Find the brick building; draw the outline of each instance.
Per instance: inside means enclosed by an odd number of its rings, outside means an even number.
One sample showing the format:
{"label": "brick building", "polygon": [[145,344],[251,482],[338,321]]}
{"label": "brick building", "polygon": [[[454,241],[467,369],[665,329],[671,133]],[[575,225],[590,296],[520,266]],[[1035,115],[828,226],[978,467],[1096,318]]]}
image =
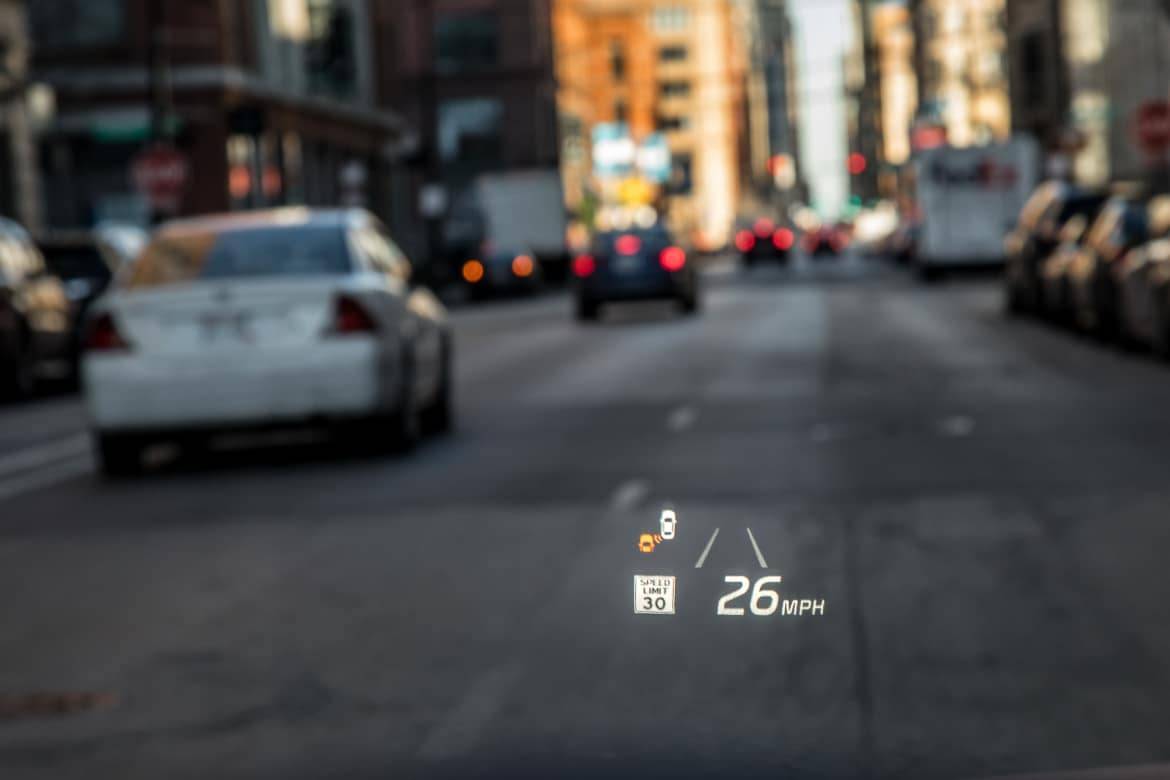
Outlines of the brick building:
{"label": "brick building", "polygon": [[147,221],[151,211],[130,180],[131,161],[157,136],[173,143],[188,159],[190,177],[177,212],[191,214],[292,203],[316,205],[364,203],[392,223],[408,221],[394,183],[406,127],[399,117],[378,103],[385,48],[377,42],[397,24],[394,0],[240,0],[236,2],[169,0],[39,0],[29,4],[34,76],[54,89],[58,113],[41,140],[47,220],[53,226],[83,226],[102,220]]}

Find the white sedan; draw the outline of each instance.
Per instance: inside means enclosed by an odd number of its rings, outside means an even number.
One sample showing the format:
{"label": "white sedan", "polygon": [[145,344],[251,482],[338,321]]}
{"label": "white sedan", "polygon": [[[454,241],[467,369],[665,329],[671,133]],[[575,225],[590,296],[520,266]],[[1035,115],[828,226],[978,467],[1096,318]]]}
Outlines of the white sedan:
{"label": "white sedan", "polygon": [[670,509],[664,509],[661,514],[660,519],[660,535],[665,540],[672,540],[675,538],[677,526],[677,519],[675,511]]}
{"label": "white sedan", "polygon": [[343,424],[380,446],[406,448],[415,442],[424,428],[447,429],[452,417],[451,339],[445,309],[429,291],[410,285],[410,264],[378,220],[363,210],[282,210],[174,221],[160,227],[142,253],[91,311],[85,338],[82,371],[86,403],[103,472],[111,476],[138,470],[143,448],[156,439],[206,435],[212,432],[320,422]]}

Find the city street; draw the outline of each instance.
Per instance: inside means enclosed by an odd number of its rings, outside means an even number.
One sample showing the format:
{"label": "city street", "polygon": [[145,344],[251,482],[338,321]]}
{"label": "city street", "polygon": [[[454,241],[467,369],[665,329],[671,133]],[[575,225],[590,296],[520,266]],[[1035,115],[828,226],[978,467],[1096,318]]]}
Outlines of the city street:
{"label": "city street", "polygon": [[[657,304],[614,309],[598,325],[577,324],[565,293],[456,310],[458,430],[403,457],[368,457],[306,435],[184,459],[157,451],[158,466],[137,479],[106,484],[95,476],[79,400],[63,395],[0,409],[0,777],[16,778],[371,778],[475,774],[557,776],[967,777],[1170,761],[1170,608],[1168,604],[1170,367],[1033,321],[1004,318],[998,278],[957,277],[926,287],[895,265],[855,256],[740,272],[725,258],[708,271],[702,313],[686,319]],[[745,615],[716,615],[721,599],[739,588],[724,577],[781,576],[780,598],[823,602],[823,613],[753,615],[750,592],[727,602]],[[633,614],[635,574],[676,576],[676,615]],[[636,546],[667,505],[678,511],[678,535],[644,554]],[[47,715],[59,702],[35,694],[61,695],[80,711]]]}

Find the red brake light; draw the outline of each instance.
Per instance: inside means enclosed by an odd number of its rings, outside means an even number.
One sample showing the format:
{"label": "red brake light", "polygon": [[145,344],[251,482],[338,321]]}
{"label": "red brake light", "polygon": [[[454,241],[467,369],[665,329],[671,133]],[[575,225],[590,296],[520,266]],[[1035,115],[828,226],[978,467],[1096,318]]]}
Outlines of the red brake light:
{"label": "red brake light", "polygon": [[755,233],[759,238],[764,239],[768,238],[772,233],[775,227],[773,222],[768,219],[758,219],[754,226]]}
{"label": "red brake light", "polygon": [[641,250],[641,241],[637,236],[631,235],[623,235],[616,240],[615,244],[615,248],[618,253],[622,255],[635,255]]}
{"label": "red brake light", "polygon": [[737,233],[735,240],[735,244],[737,249],[742,252],[747,252],[753,249],[756,243],[755,237],[750,231],[742,230]]}
{"label": "red brake light", "polygon": [[786,228],[780,228],[773,234],[772,239],[774,246],[779,250],[785,251],[791,249],[795,241],[795,237],[793,232]]}
{"label": "red brake light", "polygon": [[686,256],[684,250],[678,247],[671,247],[665,249],[660,253],[659,262],[663,269],[672,272],[680,271],[685,265],[686,261]]}
{"label": "red brake light", "polygon": [[579,278],[585,278],[590,276],[596,271],[596,263],[594,258],[589,255],[580,255],[575,257],[572,263],[572,271],[575,276]]}
{"label": "red brake light", "polygon": [[99,352],[124,351],[130,349],[129,344],[121,335],[111,314],[107,312],[96,315],[87,325],[84,343],[84,350],[88,352]]}
{"label": "red brake light", "polygon": [[335,306],[334,319],[332,332],[337,334],[360,333],[369,333],[377,330],[377,324],[364,307],[354,299],[348,296],[342,296],[337,299]]}

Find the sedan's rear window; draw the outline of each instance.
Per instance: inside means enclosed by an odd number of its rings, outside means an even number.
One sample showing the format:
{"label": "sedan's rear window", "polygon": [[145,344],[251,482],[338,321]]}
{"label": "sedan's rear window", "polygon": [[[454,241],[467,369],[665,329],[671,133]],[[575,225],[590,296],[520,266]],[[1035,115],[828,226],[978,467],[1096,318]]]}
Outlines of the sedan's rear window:
{"label": "sedan's rear window", "polygon": [[161,235],[153,240],[142,253],[123,285],[129,287],[146,287],[208,279],[227,279],[260,277],[338,274],[351,271],[351,264],[343,230],[336,227],[282,227],[233,229],[219,234],[194,232]]}

